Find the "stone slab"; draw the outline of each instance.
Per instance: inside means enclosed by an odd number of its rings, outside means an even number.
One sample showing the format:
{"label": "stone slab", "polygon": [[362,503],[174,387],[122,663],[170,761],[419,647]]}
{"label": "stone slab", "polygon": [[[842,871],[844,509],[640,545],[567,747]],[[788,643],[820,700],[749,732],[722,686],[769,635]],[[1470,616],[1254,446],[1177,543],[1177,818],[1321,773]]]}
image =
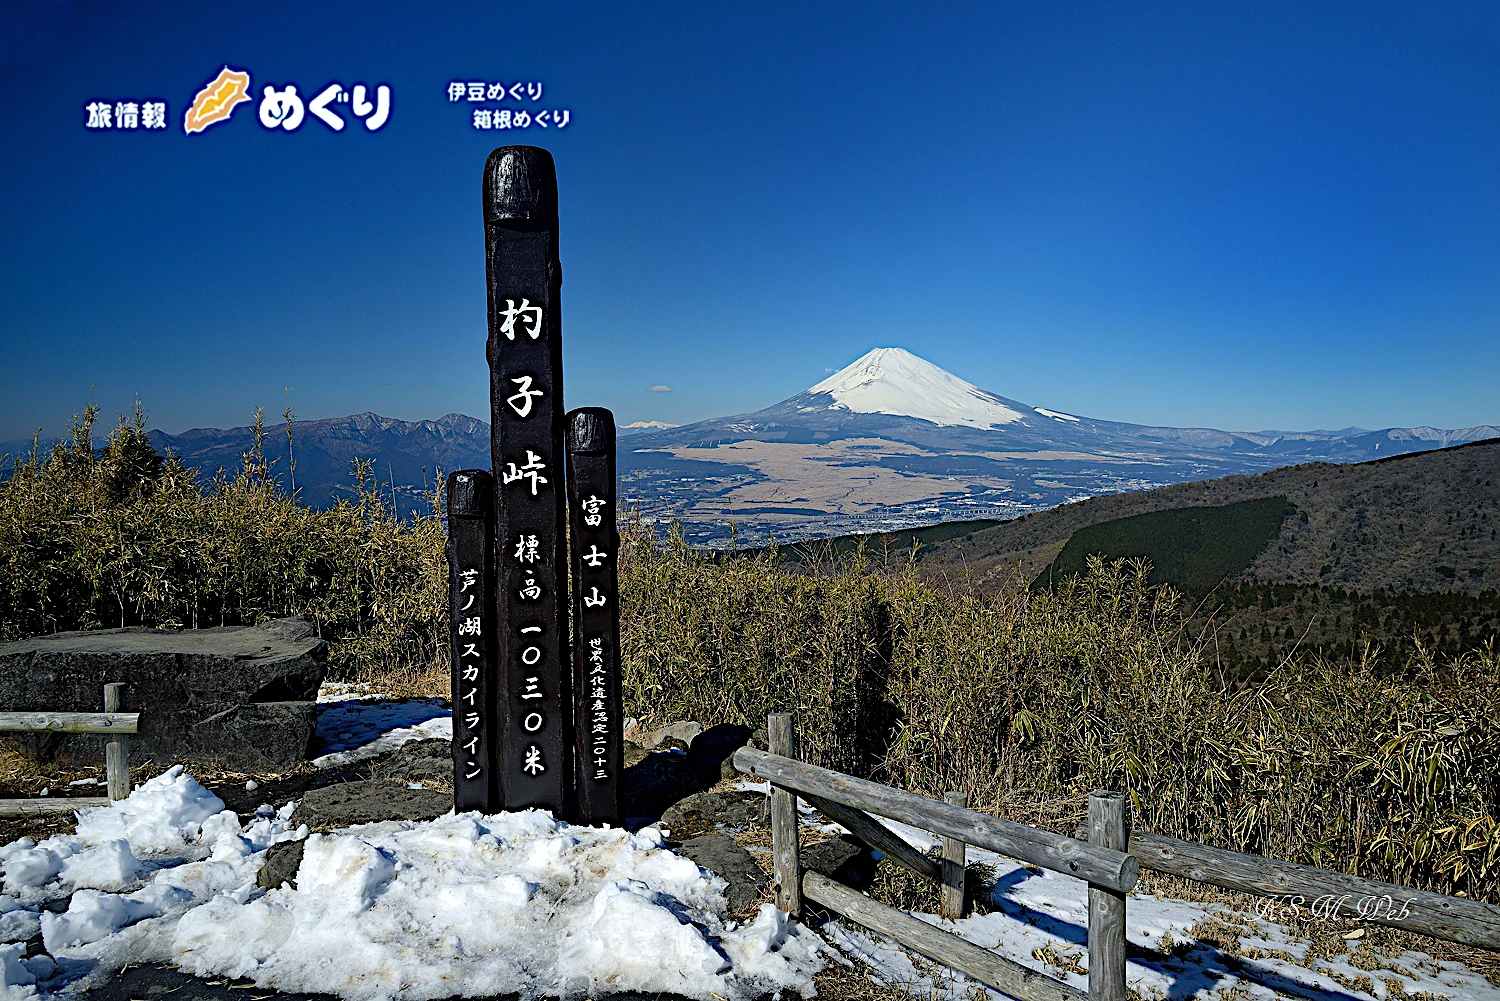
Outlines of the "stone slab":
{"label": "stone slab", "polygon": [[[326,669],[327,647],[311,624],[299,619],[281,619],[250,627],[223,627],[195,630],[157,630],[135,627],[62,633],[0,644],[0,709],[15,711],[101,711],[105,683],[126,683],[123,711],[141,713],[139,733],[128,740],[132,765],[146,761],[206,763],[233,770],[252,771],[289,767],[306,757],[316,722],[314,703]],[[42,734],[10,736],[11,743],[33,760],[102,761],[104,738]]]}
{"label": "stone slab", "polygon": [[376,779],[345,782],[308,790],[301,798],[290,820],[293,826],[305,824],[312,830],[326,830],[354,825],[393,820],[428,821],[449,812],[453,808],[452,795],[426,789],[412,789],[398,781]]}

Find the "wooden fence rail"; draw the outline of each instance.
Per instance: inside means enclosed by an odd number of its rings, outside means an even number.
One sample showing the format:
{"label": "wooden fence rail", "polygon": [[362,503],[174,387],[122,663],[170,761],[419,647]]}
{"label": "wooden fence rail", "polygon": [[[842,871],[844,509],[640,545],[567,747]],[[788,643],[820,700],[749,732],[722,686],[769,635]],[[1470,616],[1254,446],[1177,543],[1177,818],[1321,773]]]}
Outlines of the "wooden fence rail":
{"label": "wooden fence rail", "polygon": [[1011,996],[1032,1001],[1075,1001],[1091,997],[1076,988],[982,948],[847,887],[818,873],[810,872],[804,876],[804,893],[808,899],[894,940],[967,976]]}
{"label": "wooden fence rail", "polygon": [[[1116,793],[1091,793],[1091,818],[1096,810],[1099,846],[970,811],[958,796],[944,803],[796,760],[796,734],[789,714],[768,717],[768,751],[741,747],[732,759],[738,771],[770,781],[773,864],[777,906],[800,916],[806,901],[820,905],[998,991],[1025,1001],[1124,1001],[1126,893],[1138,879],[1139,861],[1121,849],[1126,843],[1122,798]],[[962,914],[965,852],[972,844],[1088,881],[1090,898],[1088,940],[1089,989],[1088,993],[982,948],[814,872],[801,872],[795,800],[799,794],[887,857],[941,886],[944,917]],[[934,860],[912,848],[869,814],[891,818],[943,836],[943,859]]]}
{"label": "wooden fence rail", "polygon": [[[1146,868],[1235,891],[1275,898],[1316,918],[1350,917],[1489,950],[1500,951],[1500,907],[1477,901],[1435,893],[1337,872],[1216,848],[1142,831],[1131,832],[1127,849]],[[1078,838],[1090,841],[1087,829],[1078,829]]]}
{"label": "wooden fence rail", "polygon": [[[800,916],[805,900],[820,905],[1007,995],[1027,1001],[1124,1001],[1126,994],[1126,898],[1143,867],[1236,891],[1261,895],[1319,918],[1346,916],[1500,952],[1500,906],[1221,849],[1129,829],[1124,793],[1096,791],[1089,794],[1088,820],[1072,838],[968,810],[956,793],[945,803],[799,761],[792,717],[781,713],[768,717],[769,752],[747,747],[737,750],[732,761],[738,771],[770,781],[776,905]],[[995,954],[818,874],[800,871],[796,802],[798,796],[892,861],[941,887],[940,916],[953,919],[963,914],[963,866],[967,845],[975,845],[1088,882],[1088,993]],[[943,837],[941,861],[918,851],[874,817],[890,818]]]}
{"label": "wooden fence rail", "polygon": [[1122,892],[1131,889],[1138,879],[1140,862],[1126,852],[1097,847],[1062,834],[1029,827],[757,749],[746,747],[737,750],[732,762],[739,771],[770,781],[774,788],[834,802],[873,814],[886,817],[941,835]]}
{"label": "wooden fence rail", "polygon": [[139,714],[121,712],[125,685],[121,682],[104,685],[104,712],[0,712],[0,732],[88,734],[102,734],[112,737],[106,745],[106,777],[107,797],[46,797],[0,800],[0,817],[29,816],[69,812],[88,807],[104,806],[130,795],[127,735],[138,733]]}

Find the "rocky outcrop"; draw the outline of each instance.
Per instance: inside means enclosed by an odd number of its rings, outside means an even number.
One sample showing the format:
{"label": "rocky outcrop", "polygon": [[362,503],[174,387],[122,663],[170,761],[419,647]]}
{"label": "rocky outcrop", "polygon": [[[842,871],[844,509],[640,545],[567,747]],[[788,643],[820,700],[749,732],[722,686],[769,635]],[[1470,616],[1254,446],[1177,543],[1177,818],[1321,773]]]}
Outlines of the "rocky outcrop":
{"label": "rocky outcrop", "polygon": [[421,784],[429,788],[451,793],[454,776],[454,766],[451,742],[446,739],[425,739],[406,742],[395,750],[379,757],[373,763],[377,777]]}
{"label": "rocky outcrop", "polygon": [[805,871],[813,871],[857,889],[865,889],[873,881],[876,869],[876,861],[869,847],[850,835],[846,835],[801,848],[799,854],[801,868]]}
{"label": "rocky outcrop", "polygon": [[712,831],[720,824],[732,828],[765,827],[769,825],[769,799],[765,794],[754,791],[710,792],[693,794],[666,808],[661,816],[661,824],[677,838],[701,832]]}
{"label": "rocky outcrop", "polygon": [[761,900],[770,882],[770,877],[756,862],[751,854],[727,835],[715,832],[685,841],[678,849],[679,853],[724,879],[728,885],[725,892],[730,915],[743,915]]}
{"label": "rocky outcrop", "polygon": [[275,843],[268,848],[261,866],[257,873],[257,885],[270,889],[278,888],[285,883],[294,888],[297,886],[297,877],[304,852],[305,840],[299,839]]}
{"label": "rocky outcrop", "polygon": [[[129,739],[132,764],[151,759],[161,764],[182,761],[250,772],[290,768],[306,758],[316,725],[316,695],[326,668],[327,646],[307,621],[283,618],[252,627],[225,627],[195,630],[112,629],[54,634],[0,645],[0,709],[15,711],[101,711],[104,684],[126,682],[124,711],[141,713],[139,734]],[[45,734],[13,736],[10,741],[29,757],[44,761],[63,757],[98,763],[104,738]]]}
{"label": "rocky outcrop", "polygon": [[393,820],[429,821],[453,809],[452,794],[410,787],[400,782],[378,779],[345,782],[308,790],[298,802],[290,820],[293,826],[305,824],[313,830],[327,830],[361,824]]}

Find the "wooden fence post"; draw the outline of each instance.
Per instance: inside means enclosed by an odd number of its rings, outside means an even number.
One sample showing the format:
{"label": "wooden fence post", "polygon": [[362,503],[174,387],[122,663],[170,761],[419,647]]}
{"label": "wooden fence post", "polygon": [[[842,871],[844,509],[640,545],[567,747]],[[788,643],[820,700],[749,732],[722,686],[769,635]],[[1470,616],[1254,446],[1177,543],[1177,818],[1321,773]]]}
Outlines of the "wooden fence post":
{"label": "wooden fence post", "polygon": [[[941,865],[942,881],[939,911],[940,916],[955,921],[965,915],[966,907],[965,885],[966,845],[962,840],[945,836],[942,839],[942,858]],[[945,802],[963,808],[967,808],[968,798],[966,794],[950,790],[945,796]]]}
{"label": "wooden fence post", "polygon": [[[1087,948],[1088,956],[1089,1001],[1126,1001],[1126,893],[1092,885],[1088,892],[1089,903]],[[1088,798],[1089,845],[1125,851],[1128,840],[1124,794],[1110,791],[1091,791]]]}
{"label": "wooden fence post", "polygon": [[[770,806],[773,846],[773,867],[776,907],[795,916],[800,916],[802,911],[802,893],[800,868],[797,799],[796,794],[772,785]],[[768,752],[788,758],[796,758],[797,750],[793,716],[784,713],[767,716]]]}
{"label": "wooden fence post", "polygon": [[[107,794],[110,801],[118,801],[129,797],[130,791],[127,736],[116,734],[111,736],[106,746],[106,774]],[[109,713],[122,712],[125,683],[112,683],[104,685],[104,712]]]}

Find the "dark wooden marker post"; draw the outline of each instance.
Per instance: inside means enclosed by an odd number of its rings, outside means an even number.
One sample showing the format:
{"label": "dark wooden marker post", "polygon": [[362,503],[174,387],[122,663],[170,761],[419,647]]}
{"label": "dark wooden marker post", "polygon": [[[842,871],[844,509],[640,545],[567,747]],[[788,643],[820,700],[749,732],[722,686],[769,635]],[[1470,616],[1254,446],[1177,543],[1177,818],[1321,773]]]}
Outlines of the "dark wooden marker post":
{"label": "dark wooden marker post", "polygon": [[447,484],[448,535],[446,553],[449,566],[450,628],[453,714],[454,812],[477,810],[487,814],[499,810],[502,802],[493,755],[498,727],[496,699],[501,682],[495,656],[493,479],[487,471],[463,470],[448,475]]}
{"label": "dark wooden marker post", "polygon": [[561,814],[568,812],[572,770],[571,675],[567,632],[564,468],[558,198],[555,168],[551,154],[537,147],[509,146],[493,150],[484,167],[483,188],[488,306],[488,356],[491,372],[492,455],[496,495],[497,635],[505,687],[499,699],[502,723],[498,755],[505,809],[542,808]]}
{"label": "dark wooden marker post", "polygon": [[623,765],[623,719],[619,655],[618,534],[616,522],[616,493],[615,424],[611,411],[599,407],[570,411],[566,421],[570,535],[571,539],[577,744],[577,811],[579,823],[622,825],[620,771]]}

